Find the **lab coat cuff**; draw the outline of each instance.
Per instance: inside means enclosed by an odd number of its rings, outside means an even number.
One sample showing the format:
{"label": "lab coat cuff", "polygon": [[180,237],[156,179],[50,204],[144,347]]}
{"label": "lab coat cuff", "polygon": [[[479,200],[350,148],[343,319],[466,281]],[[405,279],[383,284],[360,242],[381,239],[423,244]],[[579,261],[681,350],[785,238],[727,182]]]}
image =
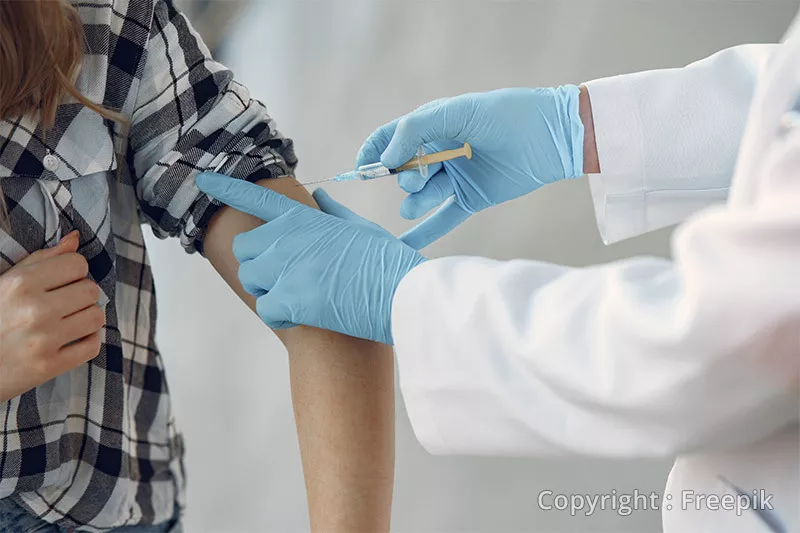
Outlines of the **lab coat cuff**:
{"label": "lab coat cuff", "polygon": [[642,126],[639,110],[639,100],[632,85],[625,75],[601,79],[584,83],[588,90],[591,103],[595,136],[601,173],[611,175],[642,175],[644,154]]}
{"label": "lab coat cuff", "polygon": [[611,244],[646,232],[646,210],[643,163],[644,155],[642,126],[639,111],[639,103],[632,85],[624,75],[586,82],[591,102],[596,142],[601,174],[589,175],[589,180],[598,228],[604,244]]}
{"label": "lab coat cuff", "polygon": [[606,245],[615,243],[647,232],[647,204],[640,176],[608,176],[601,174],[588,176],[597,225],[601,238]]}
{"label": "lab coat cuff", "polygon": [[401,393],[416,438],[429,453],[437,455],[447,454],[451,451],[442,438],[429,394],[430,388],[427,383],[430,378],[430,369],[423,359],[421,351],[414,348],[419,341],[420,328],[417,321],[425,319],[426,315],[421,308],[426,300],[425,279],[429,278],[425,271],[436,266],[437,260],[429,260],[411,270],[401,281],[394,295],[392,306],[392,327]]}

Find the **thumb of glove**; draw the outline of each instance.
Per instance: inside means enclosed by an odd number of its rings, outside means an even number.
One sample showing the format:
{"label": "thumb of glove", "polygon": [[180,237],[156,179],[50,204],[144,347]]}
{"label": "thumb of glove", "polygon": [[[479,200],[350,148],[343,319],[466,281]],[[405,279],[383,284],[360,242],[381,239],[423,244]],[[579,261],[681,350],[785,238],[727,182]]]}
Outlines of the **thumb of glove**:
{"label": "thumb of glove", "polygon": [[419,109],[407,115],[399,120],[392,137],[386,149],[381,156],[381,163],[388,168],[398,168],[415,156],[420,146],[440,140],[458,140],[459,135],[464,131],[464,126],[461,122],[461,113],[456,109],[450,109],[452,101],[448,101]]}

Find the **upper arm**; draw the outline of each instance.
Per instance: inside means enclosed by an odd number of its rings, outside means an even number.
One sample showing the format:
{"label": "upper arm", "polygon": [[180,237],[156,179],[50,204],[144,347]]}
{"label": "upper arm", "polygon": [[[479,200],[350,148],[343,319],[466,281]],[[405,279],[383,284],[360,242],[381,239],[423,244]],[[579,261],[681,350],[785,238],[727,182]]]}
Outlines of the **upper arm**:
{"label": "upper arm", "polygon": [[[242,288],[237,276],[239,264],[233,253],[232,248],[233,241],[236,235],[250,230],[262,225],[264,221],[228,206],[223,206],[215,215],[208,225],[204,242],[204,254],[221,276],[244,302],[255,311],[255,299]],[[303,187],[299,187],[296,179],[291,176],[282,178],[256,182],[260,185],[271,189],[292,199],[312,207],[318,207],[308,191]]]}
{"label": "upper arm", "polygon": [[130,154],[141,212],[153,228],[156,236],[179,236],[186,249],[201,249],[205,228],[220,206],[196,188],[194,178],[200,171],[215,171],[240,179],[255,181],[292,174],[296,163],[292,142],[280,134],[263,104],[251,98],[249,91],[234,80],[231,72],[212,58],[206,46],[185,17],[170,2],[160,1],[156,5],[129,137]]}
{"label": "upper arm", "polygon": [[[290,380],[298,434],[306,481],[312,531],[388,531],[389,527],[393,481],[394,417],[393,360],[391,347],[316,328],[300,326],[275,331],[289,353]],[[255,298],[245,292],[237,277],[239,264],[231,251],[234,236],[263,224],[261,220],[226,206],[219,211],[208,226],[203,250],[216,270],[247,305],[255,311]],[[293,177],[257,182],[304,204],[316,207],[312,197]]]}

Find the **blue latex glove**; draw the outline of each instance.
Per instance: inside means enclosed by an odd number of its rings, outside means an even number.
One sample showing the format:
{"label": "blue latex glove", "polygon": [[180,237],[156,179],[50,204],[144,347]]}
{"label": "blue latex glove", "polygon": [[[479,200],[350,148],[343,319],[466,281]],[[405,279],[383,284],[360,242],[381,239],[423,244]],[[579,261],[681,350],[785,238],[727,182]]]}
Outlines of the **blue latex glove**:
{"label": "blue latex glove", "polygon": [[538,89],[514,88],[459,96],[432,102],[376,130],[364,143],[357,158],[357,166],[379,161],[388,168],[396,168],[414,157],[421,144],[429,152],[456,148],[468,141],[473,148],[473,159],[462,158],[429,167],[429,177],[424,179],[418,171],[401,172],[398,176],[399,186],[409,194],[401,206],[401,216],[416,220],[435,207],[444,204],[437,212],[400,238],[418,250],[449,232],[473,213],[529,193],[546,184],[559,180],[578,177],[583,174],[583,145],[584,129],[579,116],[579,87],[563,86],[558,88]]}
{"label": "blue latex glove", "polygon": [[377,225],[367,221],[333,200],[321,189],[315,190],[314,197],[324,212],[311,208],[268,189],[219,174],[203,173],[198,176],[196,183],[201,190],[236,209],[267,221],[264,225],[235,237],[233,245],[234,255],[241,265],[238,274],[244,289],[257,298],[257,312],[264,322],[273,329],[281,329],[303,324],[393,345],[391,331],[391,306],[396,289],[403,277],[414,267],[425,261],[423,256]]}

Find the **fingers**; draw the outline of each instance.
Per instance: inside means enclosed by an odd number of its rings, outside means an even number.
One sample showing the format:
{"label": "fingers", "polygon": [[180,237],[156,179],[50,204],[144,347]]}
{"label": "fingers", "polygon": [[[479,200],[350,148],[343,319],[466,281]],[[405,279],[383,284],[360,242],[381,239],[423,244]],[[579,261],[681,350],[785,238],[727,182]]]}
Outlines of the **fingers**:
{"label": "fingers", "polygon": [[[274,243],[283,238],[294,239],[298,233],[308,229],[308,225],[313,220],[325,217],[319,211],[295,202],[304,210],[291,218],[277,218],[254,229],[238,235],[234,237],[232,248],[233,253],[238,262],[243,263],[257,258]],[[276,197],[280,197],[278,193],[273,193]],[[268,192],[273,192],[266,189],[263,189]]]}
{"label": "fingers", "polygon": [[415,193],[420,191],[425,185],[431,177],[435,175],[443,168],[442,163],[435,163],[428,166],[428,170],[427,177],[424,177],[418,170],[400,172],[398,175],[398,184],[402,190],[408,193]]}
{"label": "fingers", "polygon": [[269,189],[241,180],[219,174],[204,172],[197,176],[196,185],[200,190],[222,202],[238,210],[266,221],[273,220],[284,214],[293,208],[303,205]]}
{"label": "fingers", "polygon": [[243,288],[250,294],[258,297],[273,289],[279,277],[284,266],[279,259],[269,253],[263,253],[252,260],[241,263],[238,272],[238,276]]}
{"label": "fingers", "polygon": [[60,368],[56,375],[61,374],[94,358],[99,354],[101,347],[101,333],[98,331],[61,348],[56,354],[56,360]]}
{"label": "fingers", "polygon": [[63,252],[59,255],[25,265],[30,277],[31,286],[47,291],[61,287],[85,278],[89,272],[89,268],[87,260],[79,254],[74,252]]}
{"label": "fingers", "polygon": [[55,246],[39,250],[31,254],[18,263],[17,266],[28,266],[45,261],[66,253],[75,253],[79,246],[79,232],[75,230],[63,237]]}
{"label": "fingers", "polygon": [[402,171],[398,175],[398,184],[401,189],[409,194],[419,192],[425,185],[430,177],[423,177],[421,173],[418,170]]}
{"label": "fingers", "polygon": [[355,213],[345,206],[337,202],[326,193],[322,188],[314,190],[313,196],[320,208],[323,212],[349,222],[356,223],[381,233],[387,232],[382,227],[367,219]]}
{"label": "fingers", "polygon": [[100,297],[100,287],[94,282],[85,278],[51,291],[45,294],[45,302],[48,308],[59,318],[71,315],[92,305],[97,303]]}
{"label": "fingers", "polygon": [[272,242],[272,228],[265,224],[254,229],[235,236],[233,241],[232,250],[235,257],[240,264],[251,260],[259,256]]}
{"label": "fingers", "polygon": [[388,145],[395,131],[396,126],[400,119],[398,118],[391,122],[382,126],[374,131],[366,140],[359,151],[356,160],[356,167],[379,162],[382,154]]}
{"label": "fingers", "polygon": [[292,313],[286,296],[279,287],[273,291],[258,298],[256,304],[256,310],[258,314],[268,327],[274,330],[291,328],[297,325],[292,322]]}
{"label": "fingers", "polygon": [[404,234],[400,236],[400,240],[409,246],[417,250],[420,250],[437,240],[451,231],[469,217],[470,213],[457,204],[455,197],[451,197],[432,215]]}
{"label": "fingers", "polygon": [[66,317],[61,321],[58,327],[58,338],[62,346],[76,341],[99,331],[105,324],[105,314],[101,307],[97,305],[93,305]]}
{"label": "fingers", "polygon": [[402,217],[411,220],[419,218],[455,194],[454,187],[446,172],[439,172],[432,178],[427,183],[420,191],[407,196],[401,204],[400,213]]}
{"label": "fingers", "polygon": [[[367,164],[371,164],[379,162],[383,153],[386,149],[395,132],[398,122],[404,117],[400,117],[382,126],[374,131],[366,140],[363,144],[357,156],[356,163],[356,167]],[[417,112],[444,104],[451,98],[447,97],[434,100],[426,103],[415,110]]]}
{"label": "fingers", "polygon": [[454,105],[453,100],[449,100],[442,103],[417,110],[400,119],[396,126],[394,134],[381,157],[382,164],[389,168],[397,168],[414,157],[420,145],[441,140],[459,140],[465,128],[465,122],[467,118],[458,105]]}
{"label": "fingers", "polygon": [[318,188],[311,194],[323,212],[345,220],[356,222],[369,222],[352,211],[329,196],[327,192],[320,188]]}

